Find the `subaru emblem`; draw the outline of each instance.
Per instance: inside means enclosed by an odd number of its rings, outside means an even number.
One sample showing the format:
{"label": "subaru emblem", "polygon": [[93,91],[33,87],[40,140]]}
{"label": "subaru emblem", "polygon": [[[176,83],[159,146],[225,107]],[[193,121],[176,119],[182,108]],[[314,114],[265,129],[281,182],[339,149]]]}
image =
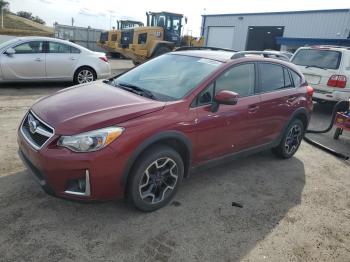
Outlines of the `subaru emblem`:
{"label": "subaru emblem", "polygon": [[30,132],[33,134],[35,133],[39,123],[37,123],[39,122],[35,120],[32,115],[28,115],[28,123]]}

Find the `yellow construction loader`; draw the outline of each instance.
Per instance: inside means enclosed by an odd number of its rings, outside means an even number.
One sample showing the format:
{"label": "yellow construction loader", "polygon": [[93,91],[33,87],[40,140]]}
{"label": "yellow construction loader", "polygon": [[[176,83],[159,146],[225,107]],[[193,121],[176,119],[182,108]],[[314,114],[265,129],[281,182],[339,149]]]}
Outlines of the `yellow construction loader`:
{"label": "yellow construction loader", "polygon": [[121,30],[121,39],[115,49],[115,51],[126,57],[131,59],[136,64],[142,63],[148,59],[152,58],[171,51],[175,48],[184,45],[188,45],[203,46],[203,40],[198,40],[190,36],[189,35],[186,39],[181,37],[181,31],[183,24],[187,23],[187,19],[181,14],[166,12],[146,12],[147,20],[147,26]]}
{"label": "yellow construction loader", "polygon": [[116,50],[116,48],[120,42],[121,36],[121,31],[125,29],[133,28],[137,27],[141,27],[144,25],[142,22],[130,20],[118,20],[117,23],[117,29],[113,28],[112,30],[101,33],[100,38],[100,39],[97,43],[97,45],[113,55],[118,57],[120,55]]}

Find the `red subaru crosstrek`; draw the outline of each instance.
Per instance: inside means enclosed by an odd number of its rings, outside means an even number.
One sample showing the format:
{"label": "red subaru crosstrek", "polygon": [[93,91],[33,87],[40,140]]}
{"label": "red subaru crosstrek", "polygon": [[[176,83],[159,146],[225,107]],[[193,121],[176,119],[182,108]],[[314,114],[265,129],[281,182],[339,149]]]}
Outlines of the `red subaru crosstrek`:
{"label": "red subaru crosstrek", "polygon": [[297,151],[309,121],[312,105],[312,88],[308,86],[304,77],[294,65],[279,60],[254,56],[236,57],[234,52],[206,50],[172,52],[153,59],[123,74],[108,80],[94,82],[65,89],[37,101],[26,114],[18,130],[19,153],[23,161],[32,172],[45,190],[57,196],[80,200],[109,200],[126,195],[139,210],[151,211],[163,206],[171,200],[183,178],[193,168],[216,159],[225,159],[269,148],[279,157],[289,158]]}

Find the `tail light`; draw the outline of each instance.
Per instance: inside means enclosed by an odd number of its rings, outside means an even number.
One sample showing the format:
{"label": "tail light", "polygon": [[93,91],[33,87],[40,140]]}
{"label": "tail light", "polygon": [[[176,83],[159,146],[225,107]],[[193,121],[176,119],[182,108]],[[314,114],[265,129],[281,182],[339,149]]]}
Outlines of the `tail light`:
{"label": "tail light", "polygon": [[312,98],[314,90],[311,86],[307,86],[307,96],[308,98]]}
{"label": "tail light", "polygon": [[108,62],[108,58],[105,56],[101,57],[98,58],[105,62]]}
{"label": "tail light", "polygon": [[327,83],[327,87],[328,86],[332,87],[345,88],[347,80],[346,76],[342,75],[332,75],[329,79]]}

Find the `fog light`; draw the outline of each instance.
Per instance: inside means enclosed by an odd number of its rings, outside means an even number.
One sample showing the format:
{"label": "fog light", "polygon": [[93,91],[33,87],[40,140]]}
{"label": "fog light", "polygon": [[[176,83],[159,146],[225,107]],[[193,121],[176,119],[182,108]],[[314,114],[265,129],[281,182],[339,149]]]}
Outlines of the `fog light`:
{"label": "fog light", "polygon": [[65,193],[68,194],[76,195],[81,196],[90,196],[90,185],[89,172],[87,169],[85,173],[85,178],[76,179],[72,180],[69,180],[66,187]]}

